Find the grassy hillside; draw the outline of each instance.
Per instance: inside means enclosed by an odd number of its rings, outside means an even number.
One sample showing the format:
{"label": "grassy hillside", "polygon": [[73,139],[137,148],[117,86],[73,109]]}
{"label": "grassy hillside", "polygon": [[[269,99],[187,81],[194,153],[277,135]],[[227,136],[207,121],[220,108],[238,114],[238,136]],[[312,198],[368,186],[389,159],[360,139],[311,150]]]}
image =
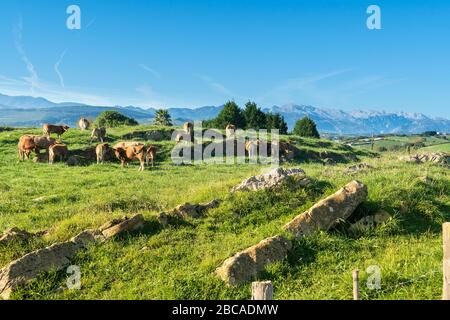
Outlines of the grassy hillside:
{"label": "grassy hillside", "polygon": [[[22,129],[0,133],[0,232],[14,226],[31,231],[50,230],[50,235],[42,239],[10,244],[0,251],[0,267],[30,251],[60,241],[68,239],[86,228],[97,227],[115,217],[142,213],[148,222],[144,230],[103,243],[93,245],[85,252],[80,253],[74,263],[80,266],[82,274],[82,290],[56,290],[65,283],[65,273],[48,273],[16,293],[14,297],[20,299],[250,299],[249,286],[227,287],[213,275],[213,270],[231,255],[267,237],[280,233],[283,225],[321,199],[356,178],[369,186],[369,199],[357,211],[353,220],[383,208],[394,215],[394,219],[378,230],[356,234],[349,233],[344,225],[328,233],[322,233],[296,243],[287,260],[273,265],[260,278],[274,281],[276,299],[351,299],[351,271],[355,268],[365,269],[370,265],[378,265],[382,272],[382,291],[373,291],[362,286],[362,299],[439,299],[442,286],[440,224],[450,219],[450,178],[446,167],[400,163],[396,154],[386,153],[381,157],[324,140],[290,138],[303,153],[287,166],[301,166],[314,182],[304,189],[290,184],[275,192],[264,191],[230,194],[229,189],[247,177],[261,172],[266,167],[250,165],[221,165],[173,166],[166,155],[174,143],[168,141],[158,142],[161,151],[156,168],[138,174],[137,164],[122,171],[117,163],[71,167],[61,164],[51,165],[17,162],[16,146],[19,135],[41,131]],[[156,214],[185,202],[205,202],[217,198],[224,200],[219,207],[210,211],[205,219],[191,220],[162,230],[154,218]],[[90,134],[72,130],[62,138],[73,151],[85,149]],[[349,177],[342,172],[356,156],[377,168]],[[325,151],[335,156],[342,163],[327,168],[313,156]],[[117,142],[132,131],[150,128],[118,128],[110,132],[110,139]],[[432,180],[423,182],[426,175]],[[363,281],[367,275],[362,272]]]}
{"label": "grassy hillside", "polygon": [[442,144],[439,144],[427,147],[421,149],[421,151],[436,152],[450,152],[450,143],[446,143]]}
{"label": "grassy hillside", "polygon": [[[442,137],[428,136],[420,136],[416,135],[414,136],[388,136],[380,138],[375,138],[374,145],[374,151],[380,152],[393,151],[405,151],[408,144],[412,145],[417,144],[413,149],[418,149],[423,146],[430,147],[448,143],[448,140]],[[360,148],[368,150],[372,149],[372,143],[370,138],[363,139],[359,139],[350,141],[354,147],[359,149]]]}

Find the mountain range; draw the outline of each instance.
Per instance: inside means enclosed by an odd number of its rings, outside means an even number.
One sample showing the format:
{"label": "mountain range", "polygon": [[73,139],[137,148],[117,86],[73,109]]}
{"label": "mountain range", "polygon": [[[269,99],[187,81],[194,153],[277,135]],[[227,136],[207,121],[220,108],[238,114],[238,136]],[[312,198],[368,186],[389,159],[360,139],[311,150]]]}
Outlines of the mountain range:
{"label": "mountain range", "polygon": [[[286,105],[263,108],[265,112],[278,112],[284,116],[290,130],[293,128],[297,120],[307,116],[311,118],[316,122],[318,129],[322,132],[344,134],[358,134],[362,135],[396,133],[412,134],[427,131],[450,132],[450,120],[442,118],[432,118],[420,113],[410,113],[402,112],[392,113],[381,111],[354,111],[348,112],[335,109],[327,109],[304,105],[286,104]],[[124,107],[120,106],[92,106],[75,102],[56,103],[40,97],[20,96],[10,96],[0,94],[0,126],[31,127],[41,126],[43,123],[64,124],[74,127],[79,117],[94,118],[104,110],[115,110],[135,119],[142,124],[150,123],[154,117],[156,109],[131,106]],[[205,120],[217,117],[223,106],[206,106],[198,108],[169,108],[168,110],[175,124],[180,124],[187,121]]]}

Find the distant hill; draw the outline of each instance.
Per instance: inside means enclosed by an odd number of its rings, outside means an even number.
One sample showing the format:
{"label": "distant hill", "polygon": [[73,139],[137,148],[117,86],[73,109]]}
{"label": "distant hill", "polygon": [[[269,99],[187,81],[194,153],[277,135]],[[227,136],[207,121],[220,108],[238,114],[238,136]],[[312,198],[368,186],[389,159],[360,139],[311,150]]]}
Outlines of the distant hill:
{"label": "distant hill", "polygon": [[[420,113],[389,113],[382,111],[359,111],[347,112],[340,110],[319,108],[311,106],[291,104],[280,106],[273,106],[269,108],[264,108],[265,112],[280,112],[285,118],[289,128],[293,128],[297,120],[306,116],[310,117],[317,123],[319,131],[323,132],[343,134],[358,134],[362,135],[396,133],[413,134],[428,131],[450,132],[450,120],[430,118]],[[154,117],[155,109],[151,108],[147,109],[133,106],[122,107],[118,106],[90,106],[75,102],[55,103],[43,98],[38,98],[26,96],[9,96],[0,94],[0,125],[23,127],[29,127],[40,126],[44,123],[66,124],[75,127],[77,120],[81,117],[95,118],[101,112],[107,110],[115,110],[135,119],[139,122],[145,124],[151,122]],[[223,106],[206,106],[198,108],[172,108],[168,109],[175,124],[181,124],[187,121],[192,121],[209,119],[217,117]]]}

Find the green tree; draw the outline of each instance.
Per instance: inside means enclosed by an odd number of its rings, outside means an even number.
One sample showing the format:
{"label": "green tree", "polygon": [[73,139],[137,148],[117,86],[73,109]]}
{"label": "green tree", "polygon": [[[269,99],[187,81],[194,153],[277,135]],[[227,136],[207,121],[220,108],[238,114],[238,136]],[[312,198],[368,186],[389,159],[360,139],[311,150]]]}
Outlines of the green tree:
{"label": "green tree", "polygon": [[320,136],[315,123],[311,118],[305,117],[304,119],[298,120],[295,126],[293,134],[303,137],[320,138]]}
{"label": "green tree", "polygon": [[214,121],[214,125],[217,128],[225,128],[227,125],[232,124],[241,129],[245,128],[245,118],[242,111],[237,104],[233,101],[228,101],[224,106],[224,107]]}
{"label": "green tree", "polygon": [[155,112],[155,116],[154,123],[155,125],[168,126],[173,126],[172,121],[169,111],[164,109],[160,109]]}
{"label": "green tree", "polygon": [[253,129],[257,130],[265,128],[267,128],[266,114],[259,108],[258,107],[256,103],[250,101],[246,103],[245,108],[243,112],[246,123],[246,128],[249,129]]}
{"label": "green tree", "polygon": [[267,130],[275,129],[279,129],[281,135],[282,134],[287,134],[288,132],[288,127],[286,122],[283,116],[279,113],[273,114],[269,112],[269,113],[266,114]]}
{"label": "green tree", "polygon": [[138,122],[134,119],[126,116],[116,111],[107,110],[99,114],[95,121],[95,126],[100,127],[108,127],[129,126],[133,126],[138,125]]}

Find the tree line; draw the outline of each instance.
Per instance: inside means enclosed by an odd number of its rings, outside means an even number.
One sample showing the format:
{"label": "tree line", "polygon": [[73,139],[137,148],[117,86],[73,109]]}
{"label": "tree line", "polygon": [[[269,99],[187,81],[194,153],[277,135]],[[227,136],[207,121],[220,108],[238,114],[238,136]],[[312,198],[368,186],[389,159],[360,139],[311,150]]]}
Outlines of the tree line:
{"label": "tree line", "polygon": [[216,118],[202,121],[205,128],[224,128],[231,123],[240,129],[253,129],[257,130],[264,129],[270,130],[274,129],[278,129],[281,134],[287,134],[288,130],[287,124],[283,116],[278,113],[264,112],[258,107],[256,103],[250,101],[246,103],[244,109],[242,109],[233,101],[228,101]]}
{"label": "tree line", "polygon": [[[212,119],[203,120],[203,126],[206,128],[224,128],[230,124],[234,125],[239,129],[252,129],[256,130],[267,129],[267,130],[278,129],[280,134],[284,135],[288,134],[288,126],[283,116],[279,113],[265,112],[254,102],[248,101],[242,110],[234,101],[228,101],[218,115]],[[115,111],[106,111],[98,116],[95,124],[99,126],[113,127],[123,125],[138,125],[137,121],[131,118],[125,116]],[[311,119],[306,117],[297,121],[292,133],[299,136],[305,137],[320,138],[315,122]],[[168,110],[162,109],[156,111],[153,123],[156,125],[167,126],[172,126],[173,124],[171,116]]]}

